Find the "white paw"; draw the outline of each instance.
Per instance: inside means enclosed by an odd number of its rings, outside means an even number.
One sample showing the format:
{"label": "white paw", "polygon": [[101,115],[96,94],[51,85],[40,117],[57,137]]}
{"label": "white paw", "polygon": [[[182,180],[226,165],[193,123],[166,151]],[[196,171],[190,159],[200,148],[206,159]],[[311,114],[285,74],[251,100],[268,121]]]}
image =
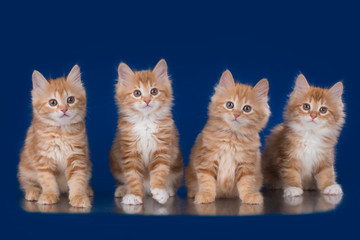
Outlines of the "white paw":
{"label": "white paw", "polygon": [[336,184],[326,187],[324,191],[322,192],[326,195],[334,195],[343,194],[343,192],[341,186],[339,184]]}
{"label": "white paw", "polygon": [[162,189],[154,188],[156,189],[151,189],[152,197],[161,204],[163,204],[168,200],[169,196],[168,192],[166,190]]}
{"label": "white paw", "polygon": [[123,204],[136,205],[141,205],[143,203],[140,197],[132,194],[127,194],[123,197],[122,202]]}
{"label": "white paw", "polygon": [[284,197],[290,197],[301,196],[303,194],[303,190],[301,188],[295,187],[288,187],[284,189]]}

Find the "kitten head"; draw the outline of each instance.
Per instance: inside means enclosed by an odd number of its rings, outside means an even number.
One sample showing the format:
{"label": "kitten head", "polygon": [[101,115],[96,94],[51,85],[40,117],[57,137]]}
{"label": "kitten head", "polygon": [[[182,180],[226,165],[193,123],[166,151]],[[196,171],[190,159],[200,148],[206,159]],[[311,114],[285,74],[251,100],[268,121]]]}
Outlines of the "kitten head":
{"label": "kitten head", "polygon": [[34,117],[48,124],[56,126],[76,123],[84,120],[86,113],[86,93],[81,81],[81,75],[79,66],[75,65],[70,72],[67,77],[63,77],[47,81],[41,73],[35,70],[32,76],[33,87],[32,94],[32,101]]}
{"label": "kitten head", "polygon": [[248,85],[237,83],[236,84],[230,71],[226,70],[222,75],[219,83],[215,88],[215,93],[212,97],[209,107],[209,117],[216,119],[220,119],[235,130],[241,127],[251,128],[259,132],[263,128],[264,128],[268,120],[270,113],[268,103],[268,93],[269,87],[267,79],[263,79],[258,82],[255,87]]}
{"label": "kitten head", "polygon": [[116,85],[116,100],[120,111],[126,115],[147,116],[150,114],[155,114],[168,113],[172,105],[173,98],[171,84],[167,71],[167,62],[162,58],[157,64],[153,70],[133,71],[124,63],[120,63],[118,70],[118,81]]}
{"label": "kitten head", "polygon": [[284,117],[286,121],[297,124],[304,128],[313,129],[318,129],[336,126],[342,126],[344,122],[344,105],[342,101],[343,86],[342,82],[338,82],[328,89],[321,88],[310,86],[303,74],[300,74],[296,80],[294,89],[290,96]]}

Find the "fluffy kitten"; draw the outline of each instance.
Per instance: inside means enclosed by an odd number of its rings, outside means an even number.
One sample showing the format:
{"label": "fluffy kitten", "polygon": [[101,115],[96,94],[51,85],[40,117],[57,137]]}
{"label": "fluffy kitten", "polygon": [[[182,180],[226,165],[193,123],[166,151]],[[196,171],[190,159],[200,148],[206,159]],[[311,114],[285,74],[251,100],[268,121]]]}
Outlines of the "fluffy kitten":
{"label": "fluffy kitten", "polygon": [[110,154],[110,167],[113,174],[118,183],[118,186],[115,192],[115,197],[123,197],[122,203],[135,205],[143,203],[145,193],[151,194],[153,198],[162,204],[166,202],[170,196],[174,196],[180,184],[183,173],[183,164],[178,141],[178,132],[173,120],[171,111],[173,96],[171,84],[167,71],[167,63],[162,59],[158,63],[153,70],[138,71],[134,72],[124,63],[120,63],[118,70],[118,82],[116,85],[116,100],[119,110],[118,128],[114,142]]}
{"label": "fluffy kitten", "polygon": [[334,161],[334,148],[338,140],[339,135],[344,122],[344,105],[342,101],[343,84],[339,82],[329,89],[324,89],[310,86],[304,76],[301,73],[296,80],[295,87],[290,96],[284,115],[284,123],[277,126],[272,130],[272,134],[268,137],[266,146],[263,155],[263,169],[266,185],[270,188],[284,188],[284,196],[298,196],[303,194],[303,189],[307,190],[319,188],[324,194],[342,194],[342,188],[335,182]]}
{"label": "fluffy kitten", "polygon": [[240,197],[243,203],[252,204],[262,204],[263,198],[259,190],[262,184],[262,179],[260,163],[260,140],[259,133],[265,126],[268,120],[270,113],[267,94],[269,89],[267,80],[263,79],[257,83],[255,87],[238,83],[235,83],[230,71],[226,70],[222,75],[219,83],[215,88],[215,93],[212,97],[209,107],[209,119],[201,133],[197,137],[196,142],[191,152],[190,158],[190,162],[186,169],[185,178],[186,185],[188,189],[188,197],[195,197],[195,203],[209,203],[214,201],[216,197]]}
{"label": "fluffy kitten", "polygon": [[86,114],[86,96],[84,88],[81,81],[80,70],[76,64],[66,78],[50,79],[48,82],[39,71],[34,71],[32,76],[33,86],[32,95],[33,119],[30,127],[28,130],[25,143],[21,153],[18,169],[18,177],[21,187],[25,193],[25,199],[31,201],[36,201],[40,204],[55,204],[59,199],[60,193],[65,192],[69,193],[70,204],[75,207],[90,207],[91,205],[88,195],[92,195],[92,191],[89,185],[89,180],[91,176],[91,164],[89,157],[87,137],[84,118]]}

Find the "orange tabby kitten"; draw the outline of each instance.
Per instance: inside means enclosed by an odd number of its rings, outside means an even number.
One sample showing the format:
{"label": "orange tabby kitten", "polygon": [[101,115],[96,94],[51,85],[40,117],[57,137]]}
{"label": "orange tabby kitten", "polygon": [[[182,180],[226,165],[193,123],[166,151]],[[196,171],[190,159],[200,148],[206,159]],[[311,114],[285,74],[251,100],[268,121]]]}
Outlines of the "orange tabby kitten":
{"label": "orange tabby kitten", "polygon": [[259,190],[262,184],[262,179],[260,163],[260,140],[259,133],[265,126],[268,120],[270,113],[267,94],[269,89],[267,80],[263,79],[257,83],[255,87],[238,83],[235,83],[230,71],[226,70],[222,75],[219,83],[215,88],[215,93],[212,97],[209,107],[209,119],[204,128],[197,138],[190,157],[190,162],[186,169],[185,181],[188,189],[188,197],[195,197],[195,203],[209,203],[214,201],[216,197],[240,197],[243,203],[252,204],[262,204],[263,198]]}
{"label": "orange tabby kitten", "polygon": [[25,193],[25,199],[31,201],[36,201],[40,204],[55,204],[59,199],[60,193],[65,192],[69,193],[70,204],[75,207],[90,207],[91,205],[88,195],[92,195],[92,191],[89,185],[89,180],[91,176],[91,164],[89,157],[87,138],[84,118],[86,114],[86,96],[84,88],[81,81],[80,70],[76,64],[66,78],[50,79],[48,82],[39,71],[34,71],[32,76],[33,86],[32,95],[33,119],[30,127],[28,130],[25,143],[21,153],[18,173],[18,177],[21,187]]}
{"label": "orange tabby kitten", "polygon": [[178,140],[178,132],[172,118],[171,110],[173,97],[171,82],[168,75],[166,62],[162,59],[158,63],[153,70],[139,71],[134,72],[124,63],[120,63],[118,70],[119,79],[116,88],[116,100],[119,110],[118,128],[114,142],[110,154],[110,167],[113,174],[118,183],[118,186],[115,192],[115,197],[123,197],[122,203],[135,205],[143,203],[145,192],[152,195],[153,198],[162,204],[166,202],[170,196],[174,196],[180,184],[183,173],[183,165]]}
{"label": "orange tabby kitten", "polygon": [[284,196],[298,196],[303,194],[303,189],[307,190],[319,188],[324,194],[342,194],[342,188],[335,182],[334,159],[334,149],[344,122],[344,105],[342,101],[343,84],[339,82],[329,89],[324,89],[310,86],[304,76],[301,73],[296,80],[295,88],[291,94],[284,115],[284,122],[273,129],[272,134],[268,137],[266,146],[263,155],[263,169],[266,185],[270,188],[284,188]]}

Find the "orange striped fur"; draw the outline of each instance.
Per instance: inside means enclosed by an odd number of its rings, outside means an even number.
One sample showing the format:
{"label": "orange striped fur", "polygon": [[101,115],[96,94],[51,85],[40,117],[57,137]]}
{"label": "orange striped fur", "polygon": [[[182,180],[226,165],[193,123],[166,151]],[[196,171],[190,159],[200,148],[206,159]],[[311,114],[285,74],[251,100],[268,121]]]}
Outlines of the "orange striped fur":
{"label": "orange striped fur", "polygon": [[[343,86],[341,82],[336,83],[332,88],[326,89],[310,86],[304,76],[301,73],[296,80],[295,88],[291,94],[286,108],[284,114],[284,123],[280,124],[273,129],[271,134],[267,139],[267,143],[263,155],[263,171],[265,179],[265,183],[268,188],[284,189],[284,196],[291,197],[302,195],[304,189],[307,190],[319,189],[325,194],[342,194],[341,186],[336,183],[334,166],[335,148],[342,127],[344,123],[344,105],[341,98],[343,90]],[[327,112],[320,112],[320,107],[327,107]],[[311,109],[305,110],[304,104],[308,104]]]}
{"label": "orange striped fur", "polygon": [[[238,83],[235,83],[230,71],[226,70],[223,74],[218,85],[216,87],[209,106],[209,119],[201,133],[197,137],[196,142],[191,152],[190,158],[190,162],[185,171],[185,182],[188,189],[188,197],[195,197],[195,203],[209,203],[215,201],[215,197],[240,197],[243,203],[252,204],[262,204],[263,198],[259,190],[262,184],[262,179],[260,163],[260,151],[259,153],[260,141],[259,132],[264,128],[267,123],[270,113],[269,107],[267,103],[268,83],[267,79],[263,79],[254,87]],[[233,108],[227,108],[227,102],[233,102]],[[251,112],[245,112],[245,106],[251,106]]]}
{"label": "orange striped fur", "polygon": [[[89,181],[91,177],[91,163],[89,159],[89,155],[86,130],[84,120],[86,113],[86,94],[81,82],[80,70],[76,64],[66,78],[51,79],[47,81],[40,72],[34,71],[33,76],[32,104],[33,108],[33,119],[27,134],[24,146],[21,153],[18,169],[18,177],[21,187],[25,193],[25,199],[31,201],[36,201],[40,204],[55,204],[59,199],[60,193],[65,192],[69,193],[70,204],[75,207],[90,207],[91,205],[88,195],[92,195],[92,190],[89,185]],[[56,100],[57,105],[51,106],[49,100]],[[68,100],[70,97],[74,97],[74,101]]]}
{"label": "orange striped fur", "polygon": [[118,183],[118,186],[115,192],[115,197],[122,197],[122,203],[135,205],[143,203],[145,193],[149,194],[160,203],[165,203],[170,196],[174,196],[180,184],[183,173],[183,164],[178,141],[178,132],[172,118],[171,110],[173,97],[171,82],[168,76],[166,60],[160,60],[153,70],[138,71],[134,72],[124,63],[120,64],[118,70],[119,77],[116,87],[116,100],[119,111],[118,126],[116,136],[110,154],[110,167],[113,174]]}

